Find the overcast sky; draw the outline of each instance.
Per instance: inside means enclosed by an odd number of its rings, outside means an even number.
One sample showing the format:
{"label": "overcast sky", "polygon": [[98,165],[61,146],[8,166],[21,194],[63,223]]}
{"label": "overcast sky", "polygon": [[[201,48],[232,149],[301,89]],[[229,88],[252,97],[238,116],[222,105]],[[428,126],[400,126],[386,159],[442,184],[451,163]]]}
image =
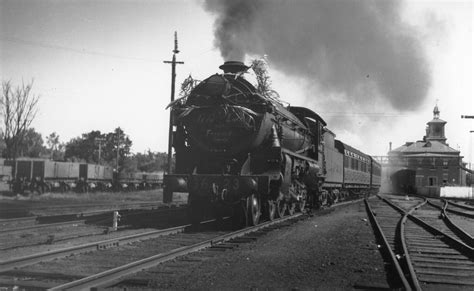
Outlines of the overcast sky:
{"label": "overcast sky", "polygon": [[[58,133],[63,143],[92,130],[108,132],[119,126],[131,137],[134,152],[153,151],[167,151],[167,135],[169,112],[164,109],[170,100],[170,65],[162,63],[172,57],[174,31],[178,31],[179,49],[178,60],[186,62],[177,66],[177,88],[189,74],[200,80],[219,71],[218,67],[224,60],[220,50],[215,47],[214,24],[217,17],[214,10],[199,1],[170,0],[130,1],[20,1],[0,1],[0,75],[2,80],[11,80],[14,84],[34,80],[34,93],[40,95],[39,113],[32,126],[45,137],[52,132]],[[394,102],[385,102],[374,92],[349,101],[325,89],[324,78],[313,76],[320,82],[309,91],[307,81],[303,84],[297,67],[286,71],[283,62],[291,63],[292,51],[282,53],[259,45],[259,50],[250,48],[245,61],[257,56],[257,52],[267,53],[274,89],[278,91],[282,99],[294,105],[310,107],[328,121],[328,127],[343,141],[373,155],[386,155],[390,141],[395,148],[407,141],[420,140],[425,133],[426,122],[432,119],[432,111],[437,101],[441,112],[441,119],[447,121],[446,134],[450,146],[460,150],[466,161],[472,156],[474,121],[460,118],[462,114],[474,115],[473,76],[473,1],[416,1],[405,1],[397,11],[397,20],[410,32],[414,42],[426,61],[427,78],[422,84],[429,84],[420,96],[400,96],[410,106],[400,107]],[[395,86],[412,88],[420,85],[419,80],[413,79],[411,69],[406,74],[406,82],[398,82]],[[315,38],[317,46],[325,46],[324,39]],[[291,32],[291,25],[297,25],[298,21],[292,21],[284,28]],[[275,5],[281,5],[287,1],[275,1]],[[418,98],[412,106],[409,98]],[[333,65],[328,57],[326,67]],[[331,8],[337,15],[339,7]],[[337,20],[331,20],[337,27]]]}

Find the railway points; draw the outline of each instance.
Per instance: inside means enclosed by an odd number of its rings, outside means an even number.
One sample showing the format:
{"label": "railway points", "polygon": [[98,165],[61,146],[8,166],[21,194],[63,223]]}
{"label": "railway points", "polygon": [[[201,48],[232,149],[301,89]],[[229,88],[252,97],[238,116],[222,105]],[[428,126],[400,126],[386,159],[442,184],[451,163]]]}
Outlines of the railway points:
{"label": "railway points", "polygon": [[472,279],[474,274],[474,249],[463,241],[462,236],[458,236],[456,231],[451,230],[452,225],[448,224],[442,220],[444,208],[439,206],[439,201],[428,203],[426,199],[421,203],[407,207],[407,201],[416,201],[419,197],[406,196],[404,201],[401,195],[397,198],[390,196],[374,202],[379,207],[388,208],[384,203],[388,204],[400,214],[396,215],[392,212],[391,220],[386,220],[387,211],[383,211],[384,215],[378,218],[378,212],[373,210],[368,206],[368,212],[378,230],[379,236],[383,238],[387,236],[392,239],[386,247],[395,253],[391,255],[393,264],[396,268],[400,282],[408,282],[409,286],[404,285],[404,289],[422,290],[426,289],[461,290],[472,290],[474,283]]}

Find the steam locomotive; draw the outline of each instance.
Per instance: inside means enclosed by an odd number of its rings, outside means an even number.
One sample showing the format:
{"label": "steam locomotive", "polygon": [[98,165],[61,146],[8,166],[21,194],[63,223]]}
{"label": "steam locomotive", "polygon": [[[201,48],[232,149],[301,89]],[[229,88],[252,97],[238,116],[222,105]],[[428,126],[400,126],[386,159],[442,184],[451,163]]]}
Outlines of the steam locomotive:
{"label": "steam locomotive", "polygon": [[266,95],[242,76],[250,68],[241,62],[230,62],[219,66],[225,73],[213,75],[201,82],[185,97],[171,104],[174,128],[173,135],[173,144],[176,154],[176,173],[164,176],[164,202],[171,202],[173,192],[187,192],[191,219],[196,222],[210,213],[219,217],[228,213],[243,225],[257,225],[262,216],[270,220],[302,210],[306,207],[316,207],[350,195],[366,195],[379,190],[381,177],[381,166],[371,157],[335,138],[335,134],[326,127],[326,123],[316,112],[304,107],[284,106],[279,100]]}

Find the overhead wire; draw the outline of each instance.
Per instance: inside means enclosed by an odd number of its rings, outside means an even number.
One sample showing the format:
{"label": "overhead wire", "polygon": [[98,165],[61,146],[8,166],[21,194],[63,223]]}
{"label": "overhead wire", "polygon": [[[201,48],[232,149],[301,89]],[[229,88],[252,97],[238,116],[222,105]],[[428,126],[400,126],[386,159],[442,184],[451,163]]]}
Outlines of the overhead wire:
{"label": "overhead wire", "polygon": [[[0,41],[4,41],[23,45],[34,46],[50,49],[62,50],[80,54],[107,57],[121,59],[140,61],[161,63],[163,61],[154,59],[138,57],[119,55],[112,54],[101,52],[65,46],[39,41],[34,41],[1,35],[0,36]],[[320,113],[329,116],[340,116],[361,115],[377,117],[396,117],[407,116],[410,114],[390,113],[366,112],[322,112]],[[199,57],[212,51],[212,48],[204,51],[195,53],[190,56],[190,60],[187,60],[188,65],[193,62],[192,59]]]}
{"label": "overhead wire", "polygon": [[122,59],[141,61],[152,62],[161,62],[161,60],[150,59],[146,58],[126,56],[120,55],[111,54],[100,52],[83,49],[79,49],[77,48],[64,46],[43,42],[26,40],[18,38],[8,37],[0,35],[0,41],[5,41],[15,43],[32,46],[38,46],[38,47],[54,49],[59,50],[68,51],[80,54],[84,54],[98,56],[108,57]]}

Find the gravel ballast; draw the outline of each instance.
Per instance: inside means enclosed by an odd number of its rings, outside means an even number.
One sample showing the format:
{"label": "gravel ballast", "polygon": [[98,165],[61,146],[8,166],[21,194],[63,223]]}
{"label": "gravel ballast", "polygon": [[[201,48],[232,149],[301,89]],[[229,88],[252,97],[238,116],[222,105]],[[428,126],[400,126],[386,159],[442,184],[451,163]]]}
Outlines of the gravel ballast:
{"label": "gravel ballast", "polygon": [[[268,288],[332,290],[337,289],[378,289],[389,288],[383,259],[378,249],[372,229],[368,220],[363,202],[350,204],[316,212],[314,216],[285,228],[274,230],[249,243],[243,243],[233,249],[217,252],[206,251],[186,256],[137,274],[127,282],[140,282],[138,289],[142,290],[145,286],[151,289],[157,288],[174,289],[242,289],[254,288],[263,289]],[[127,290],[133,290],[133,286],[128,285]]]}

